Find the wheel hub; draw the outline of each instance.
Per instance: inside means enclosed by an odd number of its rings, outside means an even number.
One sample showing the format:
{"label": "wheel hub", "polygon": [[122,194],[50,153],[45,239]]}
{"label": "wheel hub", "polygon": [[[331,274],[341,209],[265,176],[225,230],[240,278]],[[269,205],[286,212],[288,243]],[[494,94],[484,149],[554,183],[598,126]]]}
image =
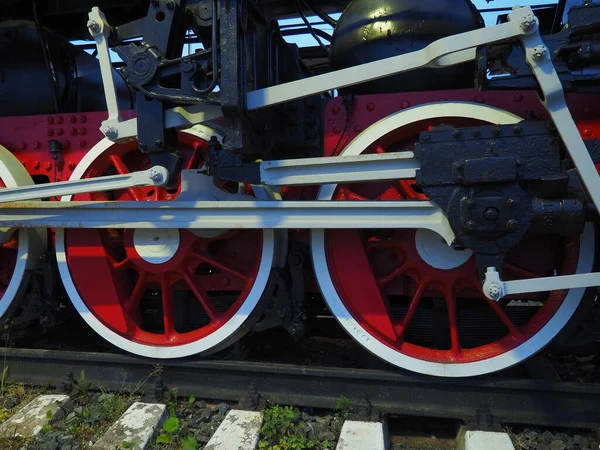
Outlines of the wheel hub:
{"label": "wheel hub", "polygon": [[163,264],[171,260],[178,251],[180,243],[180,237],[179,230],[175,229],[135,229],[133,237],[134,247],[138,255],[145,261],[151,264]]}
{"label": "wheel hub", "polygon": [[418,229],[415,234],[415,243],[417,251],[422,260],[433,268],[443,270],[450,270],[461,266],[467,262],[473,254],[471,250],[457,250],[449,246],[441,236],[431,230],[425,229]]}

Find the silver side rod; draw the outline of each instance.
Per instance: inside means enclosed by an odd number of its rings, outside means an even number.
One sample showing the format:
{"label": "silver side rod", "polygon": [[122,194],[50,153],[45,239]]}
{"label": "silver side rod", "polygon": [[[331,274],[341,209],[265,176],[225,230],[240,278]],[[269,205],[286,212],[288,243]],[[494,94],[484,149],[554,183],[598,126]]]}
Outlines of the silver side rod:
{"label": "silver side rod", "polygon": [[68,195],[73,195],[85,193],[100,192],[144,186],[164,186],[168,181],[169,175],[167,169],[161,166],[156,166],[147,170],[134,172],[127,174],[115,175],[52,183],[17,187],[13,188],[0,189],[0,203],[15,202]]}

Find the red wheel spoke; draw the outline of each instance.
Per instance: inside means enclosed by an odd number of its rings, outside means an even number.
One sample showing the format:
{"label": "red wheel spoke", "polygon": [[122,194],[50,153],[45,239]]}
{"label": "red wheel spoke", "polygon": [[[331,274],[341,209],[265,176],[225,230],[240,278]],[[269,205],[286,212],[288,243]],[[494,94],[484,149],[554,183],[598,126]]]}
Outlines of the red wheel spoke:
{"label": "red wheel spoke", "polygon": [[403,199],[411,199],[415,197],[415,194],[407,180],[400,180],[399,179],[397,187],[399,193],[400,192],[402,200]]}
{"label": "red wheel spoke", "polygon": [[147,273],[141,272],[135,286],[129,299],[125,305],[125,308],[128,313],[131,314],[138,308],[141,300],[146,290],[147,283],[148,277]]}
{"label": "red wheel spoke", "polygon": [[202,287],[198,285],[194,279],[194,275],[187,270],[182,269],[180,273],[187,284],[194,294],[197,299],[200,303],[212,322],[217,321],[219,315],[215,309],[211,299],[209,295]]}
{"label": "red wheel spoke", "polygon": [[501,319],[504,324],[508,329],[511,335],[516,337],[520,337],[521,333],[512,321],[507,315],[498,302],[486,298],[487,303],[488,303],[497,316]]}
{"label": "red wheel spoke", "polygon": [[[125,163],[121,157],[117,155],[110,155],[109,158],[116,170],[120,174],[126,174],[130,173],[130,171]],[[134,200],[139,201],[144,200],[144,198],[136,189],[132,188],[128,188],[127,190],[133,198]]]}
{"label": "red wheel spoke", "polygon": [[165,275],[161,283],[161,292],[163,316],[164,333],[167,337],[172,336],[175,332],[175,316],[174,309],[173,286]]}
{"label": "red wheel spoke", "polygon": [[119,270],[120,270],[127,267],[131,265],[131,261],[127,258],[125,258],[125,259],[119,262],[115,261],[111,259],[111,263],[114,269]]}
{"label": "red wheel spoke", "polygon": [[505,263],[504,266],[505,271],[507,269],[526,278],[538,278],[543,276],[539,274],[524,268],[509,263]]}
{"label": "red wheel spoke", "polygon": [[109,158],[114,167],[118,173],[122,175],[125,174],[129,174],[130,172],[128,168],[120,156],[116,155],[110,155]]}
{"label": "red wheel spoke", "polygon": [[346,293],[353,298],[352,304],[360,316],[374,329],[389,339],[396,340],[396,334],[392,322],[388,304],[378,285],[368,260],[366,252],[361,240],[360,231],[350,229],[346,230],[336,230],[332,238],[337,243],[331,247],[339,254],[333,256],[338,260],[346,260],[351,262],[345,270],[338,274],[341,285],[348,287]]}
{"label": "red wheel spoke", "polygon": [[186,165],[186,170],[191,170],[196,168],[198,164],[200,156],[199,145],[194,145],[194,150],[192,155],[188,161]]}
{"label": "red wheel spoke", "polygon": [[452,351],[456,353],[460,352],[461,346],[459,338],[458,319],[457,311],[456,298],[452,289],[448,289],[446,293],[446,302],[448,314],[450,336],[451,338]]}
{"label": "red wheel spoke", "polygon": [[378,278],[377,281],[380,287],[384,287],[386,286],[400,276],[405,271],[406,267],[405,265],[401,265],[395,269],[389,274]]}
{"label": "red wheel spoke", "polygon": [[396,326],[395,328],[398,339],[402,338],[405,332],[414,316],[422,297],[423,292],[426,285],[426,283],[420,282],[417,289],[410,302],[409,307],[400,325]]}
{"label": "red wheel spoke", "polygon": [[387,189],[378,196],[377,195],[376,200],[398,200],[403,198],[403,194],[400,190],[398,185],[394,183],[390,185]]}
{"label": "red wheel spoke", "polygon": [[251,280],[249,276],[219,261],[213,257],[205,253],[196,251],[196,252],[190,254],[190,257],[195,260],[205,263],[221,271],[229,274],[233,276],[246,282],[250,282]]}
{"label": "red wheel spoke", "polygon": [[351,190],[348,186],[343,185],[339,185],[337,195],[342,197],[347,200],[358,200],[363,201],[368,200],[367,198],[358,194],[357,194]]}

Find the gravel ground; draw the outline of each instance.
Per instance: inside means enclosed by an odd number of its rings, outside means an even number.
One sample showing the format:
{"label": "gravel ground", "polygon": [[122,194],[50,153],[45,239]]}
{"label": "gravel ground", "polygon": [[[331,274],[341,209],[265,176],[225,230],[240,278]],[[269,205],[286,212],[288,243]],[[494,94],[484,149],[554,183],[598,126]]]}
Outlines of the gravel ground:
{"label": "gravel ground", "polygon": [[600,449],[600,438],[594,433],[590,433],[583,430],[575,431],[555,431],[543,430],[535,428],[526,428],[520,431],[508,430],[516,450],[595,450]]}

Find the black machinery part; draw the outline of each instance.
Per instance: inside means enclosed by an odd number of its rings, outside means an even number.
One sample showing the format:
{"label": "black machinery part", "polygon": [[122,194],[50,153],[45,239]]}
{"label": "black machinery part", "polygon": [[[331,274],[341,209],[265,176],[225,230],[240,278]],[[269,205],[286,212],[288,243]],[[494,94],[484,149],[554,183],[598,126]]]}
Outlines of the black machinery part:
{"label": "black machinery part", "polygon": [[417,175],[417,181],[422,190],[443,210],[456,236],[454,246],[471,249],[477,257],[478,269],[482,277],[488,266],[501,267],[504,254],[518,243],[528,234],[576,235],[582,232],[586,219],[586,204],[588,200],[567,172],[568,162],[554,129],[548,122],[527,120],[514,125],[496,125],[462,128],[442,125],[420,134],[420,142],[415,145],[415,153],[420,159],[421,167]]}
{"label": "black machinery part", "polygon": [[[470,0],[354,0],[348,6],[340,18],[333,35],[331,57],[332,70],[341,69],[419,50],[438,39],[484,27],[483,19]],[[345,89],[344,91],[356,94],[366,94],[464,88],[473,86],[475,74],[475,65],[471,62],[442,69],[421,69]]]}
{"label": "black machinery part", "polygon": [[[62,111],[57,111],[53,99],[53,87],[47,74],[47,69],[36,25],[30,21],[19,20],[0,22],[0,62],[2,60],[0,90],[0,116],[9,116],[77,112],[85,112],[106,110],[106,105],[102,80],[97,59],[91,55],[44,29],[44,42],[47,46],[56,74],[57,94]],[[115,83],[120,109],[132,109],[134,105],[132,96],[122,77],[115,71]]]}
{"label": "black machinery part", "polygon": [[[597,93],[599,89],[597,81],[600,71],[600,3],[589,1],[567,2],[565,17],[569,19],[565,26],[556,33],[543,35],[544,42],[552,56],[554,66],[565,91]],[[477,86],[483,89],[537,89],[537,82],[525,58],[523,47],[518,43],[499,43],[478,50],[477,65],[478,63]],[[505,15],[499,20],[507,20]]]}

